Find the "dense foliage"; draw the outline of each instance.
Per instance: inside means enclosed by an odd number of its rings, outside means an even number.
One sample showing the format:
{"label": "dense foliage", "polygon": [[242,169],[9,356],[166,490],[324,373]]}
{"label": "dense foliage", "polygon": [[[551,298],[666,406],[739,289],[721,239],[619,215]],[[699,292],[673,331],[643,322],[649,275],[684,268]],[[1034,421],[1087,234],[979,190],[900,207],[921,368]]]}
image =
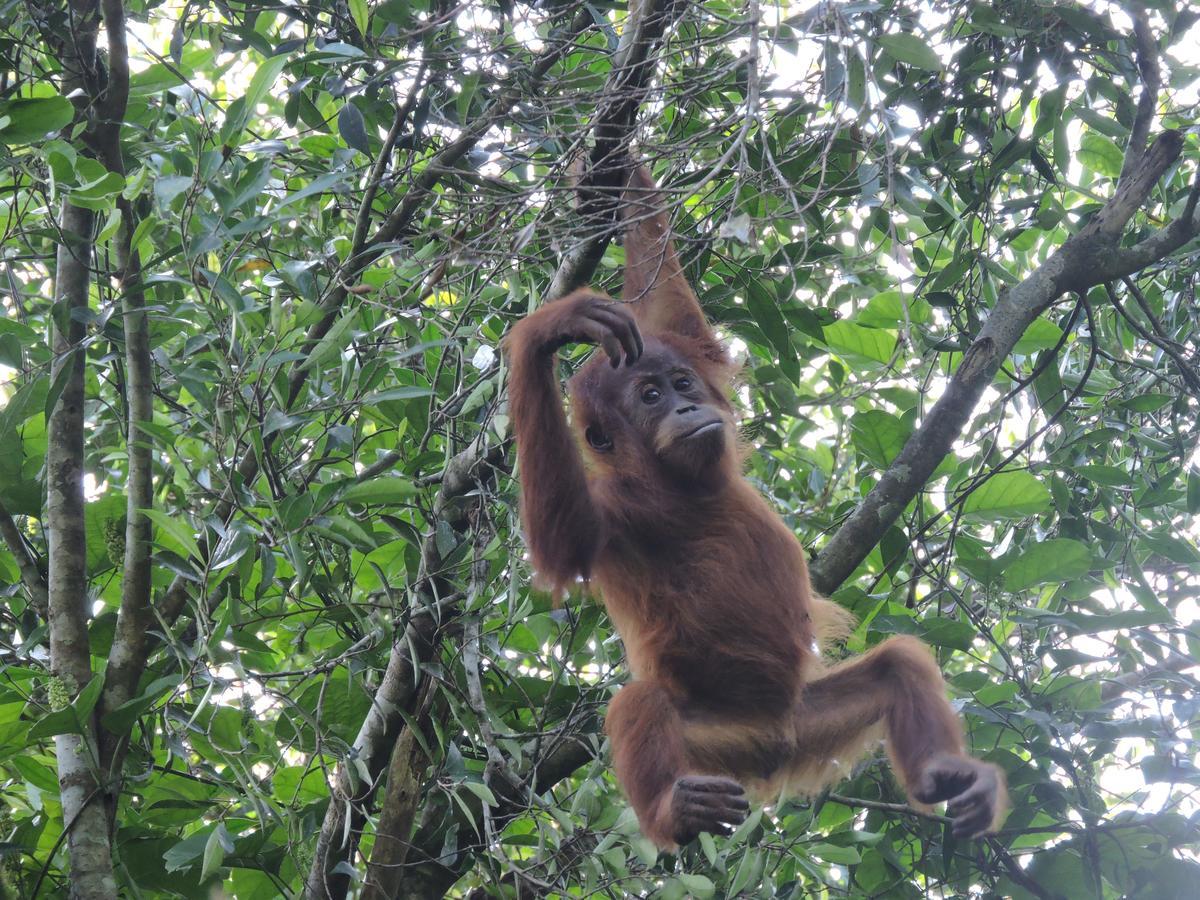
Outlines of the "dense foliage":
{"label": "dense foliage", "polygon": [[[849,651],[907,632],[935,646],[976,752],[1007,770],[1013,809],[998,837],[955,843],[937,812],[911,810],[879,753],[827,796],[786,800],[724,837],[661,857],[640,834],[606,766],[602,710],[626,674],[615,633],[595,600],[575,596],[558,610],[532,588],[517,523],[499,341],[511,322],[547,295],[563,260],[609,225],[577,210],[567,171],[620,86],[612,67],[628,22],[625,4],[399,1],[303,4],[128,1],[128,104],[113,123],[80,101],[119,82],[104,69],[72,71],[72,41],[96,4],[0,1],[0,537],[0,896],[66,895],[78,837],[108,845],[120,896],[269,898],[306,891],[312,897],[360,892],[373,859],[405,896],[847,896],[1186,897],[1198,879],[1197,714],[1200,347],[1195,239],[1125,279],[1062,296],[1027,327],[947,458],[833,597],[860,617]],[[1130,13],[1113,4],[893,0],[776,6],[716,1],[671,5],[633,128],[640,151],[669,190],[685,260],[707,310],[742,357],[747,471],[815,555],[876,483],[940,395],[990,310],[1112,197],[1150,83],[1151,133],[1183,128],[1183,147],[1123,236],[1126,247],[1195,209],[1200,27],[1185,3],[1148,2],[1140,51]],[[50,665],[65,606],[54,607],[53,482],[49,419],[82,362],[85,580],[75,651],[83,676]],[[130,513],[153,526],[149,607],[138,610],[128,529]],[[112,821],[69,836],[64,759],[92,783],[82,801]],[[76,240],[60,230],[69,213],[95,237],[83,304],[65,296]],[[144,300],[150,381],[129,370],[130,345]],[[590,283],[617,292],[623,251],[611,243]],[[129,503],[138,459],[147,461],[149,503]]]}

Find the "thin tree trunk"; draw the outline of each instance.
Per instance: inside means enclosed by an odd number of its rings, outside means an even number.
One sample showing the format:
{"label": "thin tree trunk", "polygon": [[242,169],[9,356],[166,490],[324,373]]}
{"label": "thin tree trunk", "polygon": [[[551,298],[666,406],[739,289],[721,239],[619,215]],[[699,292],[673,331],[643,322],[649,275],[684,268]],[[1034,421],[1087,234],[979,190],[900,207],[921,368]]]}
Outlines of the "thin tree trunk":
{"label": "thin tree trunk", "polygon": [[[51,674],[73,699],[92,679],[89,643],[86,542],[84,519],[84,373],[83,324],[71,312],[87,308],[92,244],[93,212],[64,203],[61,216],[62,243],[58,249],[55,297],[61,311],[53,337],[54,357],[52,384],[61,390],[49,416],[46,467],[47,496],[46,519],[49,564],[48,595]],[[97,774],[96,744],[85,735],[65,734],[55,738],[63,821],[68,833],[71,897],[81,900],[101,900],[116,897],[108,824]]]}
{"label": "thin tree trunk", "polygon": [[[99,709],[101,716],[133,698],[148,655],[148,632],[151,625],[151,523],[144,511],[153,507],[153,438],[141,426],[153,419],[153,366],[150,347],[149,317],[145,311],[145,291],[141,275],[141,260],[132,240],[138,221],[134,203],[122,197],[116,202],[122,218],[115,245],[122,302],[126,368],[125,389],[127,416],[126,536],[120,608],[105,675],[105,686]],[[122,0],[102,0],[103,15],[109,50],[109,83],[103,97],[104,123],[96,137],[104,163],[110,171],[127,174],[119,137],[128,102],[129,72],[125,12]],[[103,770],[119,782],[128,735],[99,731],[100,760]],[[117,791],[110,794],[108,815],[115,818]]]}

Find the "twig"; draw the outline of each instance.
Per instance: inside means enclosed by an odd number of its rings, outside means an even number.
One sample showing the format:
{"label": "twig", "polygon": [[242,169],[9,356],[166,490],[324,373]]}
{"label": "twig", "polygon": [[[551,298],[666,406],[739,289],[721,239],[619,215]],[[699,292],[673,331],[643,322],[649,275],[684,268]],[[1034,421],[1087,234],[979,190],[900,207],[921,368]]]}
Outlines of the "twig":
{"label": "twig", "polygon": [[[1181,375],[1193,395],[1200,399],[1200,377],[1171,341],[1149,331],[1131,315],[1121,302],[1117,292],[1109,282],[1104,287],[1114,307],[1121,316],[1140,337],[1157,347],[1174,361]],[[1129,282],[1124,280],[1128,287]]]}

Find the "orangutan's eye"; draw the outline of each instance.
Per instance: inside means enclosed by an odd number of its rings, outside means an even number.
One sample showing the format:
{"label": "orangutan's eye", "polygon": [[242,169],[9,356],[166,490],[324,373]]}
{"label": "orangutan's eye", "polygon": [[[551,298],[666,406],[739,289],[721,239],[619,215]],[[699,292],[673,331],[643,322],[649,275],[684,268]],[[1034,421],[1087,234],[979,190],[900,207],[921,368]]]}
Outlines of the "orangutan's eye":
{"label": "orangutan's eye", "polygon": [[586,429],[586,438],[590,446],[594,449],[601,452],[611,450],[613,445],[612,441],[604,433],[594,426],[591,426]]}

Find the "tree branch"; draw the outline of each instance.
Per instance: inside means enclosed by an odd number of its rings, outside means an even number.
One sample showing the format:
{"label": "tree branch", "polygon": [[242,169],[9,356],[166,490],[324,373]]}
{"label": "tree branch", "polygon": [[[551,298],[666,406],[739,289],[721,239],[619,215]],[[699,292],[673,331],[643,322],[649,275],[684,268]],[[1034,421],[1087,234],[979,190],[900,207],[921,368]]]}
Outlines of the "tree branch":
{"label": "tree branch", "polygon": [[[394,642],[385,673],[347,760],[339,764],[306,885],[305,897],[309,900],[339,900],[347,895],[350,883],[348,874],[333,871],[339,862],[351,860],[356,846],[356,837],[404,722],[402,712],[407,712],[419,685],[418,668],[434,654],[440,627],[456,600],[451,587],[440,574],[444,557],[439,548],[437,527],[431,527],[422,544],[422,563],[410,605],[412,614],[404,633]],[[486,477],[486,469],[500,462],[498,448],[485,446],[481,436],[448,463],[430,519],[431,523],[445,523],[458,532],[468,524],[467,512],[458,501]],[[359,764],[370,774],[365,784],[358,781]]]}
{"label": "tree branch", "polygon": [[1144,8],[1140,8],[1133,14],[1137,64],[1143,84],[1119,179],[1123,181],[1131,174],[1141,159],[1144,152],[1155,110],[1161,85],[1161,78],[1157,43],[1150,28],[1148,14]]}
{"label": "tree branch", "polygon": [[[1126,310],[1113,286],[1105,283],[1105,289],[1115,309],[1138,335],[1158,348],[1173,360],[1184,381],[1195,397],[1200,399],[1200,377],[1177,347],[1167,338],[1149,332]],[[1150,313],[1143,297],[1139,299],[1143,310],[1154,326],[1157,322]],[[1127,287],[1137,289],[1131,282],[1126,281]],[[1157,327],[1155,331],[1162,331]]]}
{"label": "tree branch", "polygon": [[7,509],[0,501],[0,535],[16,560],[21,579],[29,596],[29,603],[41,618],[46,618],[48,611],[48,588],[40,566],[31,549]]}
{"label": "tree branch", "polygon": [[[105,687],[98,708],[97,720],[132,699],[146,662],[148,634],[151,624],[152,534],[151,521],[144,511],[153,507],[153,438],[142,426],[153,421],[153,366],[140,255],[131,242],[138,223],[133,202],[122,196],[116,202],[122,218],[115,243],[122,306],[126,369],[125,388],[127,427],[126,529],[120,605],[105,673]],[[129,68],[124,0],[103,0],[104,27],[109,47],[109,81],[100,103],[104,117],[94,142],[108,170],[125,176],[126,168],[121,146],[121,129],[129,95]],[[123,763],[125,734],[114,734],[103,728],[99,734],[101,768],[117,776]],[[116,815],[116,792],[108,793],[109,817]]]}
{"label": "tree branch", "polygon": [[587,165],[581,174],[578,190],[581,197],[580,218],[587,225],[585,238],[566,252],[544,296],[545,303],[557,299],[588,282],[597,268],[616,229],[617,200],[628,174],[629,162],[628,151],[636,121],[636,114],[644,100],[656,69],[656,53],[666,28],[686,6],[674,0],[638,0],[630,5],[629,17],[590,125],[596,140]]}
{"label": "tree branch", "polygon": [[375,832],[375,842],[365,876],[360,900],[387,900],[395,896],[404,877],[406,859],[411,845],[409,839],[418,806],[421,800],[421,774],[428,761],[411,725],[407,725],[404,729],[392,753],[387,775],[387,789],[380,807],[380,813]]}
{"label": "tree branch", "polygon": [[[614,148],[624,150],[644,88],[653,70],[652,52],[675,4],[643,0],[636,11],[631,11],[629,27],[608,85],[615,93],[606,92],[599,105],[606,112],[593,123],[605,161],[614,157]],[[374,259],[386,244],[401,235],[444,170],[459,160],[490,127],[510,110],[527,88],[517,85],[504,90],[487,113],[435,156],[405,197],[372,238],[369,248],[348,260],[342,283]],[[352,800],[351,809],[364,808],[375,788],[382,757],[371,749],[391,745],[383,736],[398,731],[401,710],[412,695],[415,676],[406,640],[395,644],[377,699],[355,742],[356,755],[373,775],[371,785]],[[338,836],[346,832],[345,808],[338,796],[349,796],[345,765],[339,767],[337,786],[320,835],[305,895],[314,900],[344,897],[349,879],[331,871],[354,848],[337,845]],[[466,477],[478,462],[481,445],[477,442],[448,465],[434,516],[446,513],[451,499],[474,482]],[[545,53],[533,67],[531,77],[539,82],[571,45],[569,40],[592,24],[591,14],[585,8],[575,16],[563,40]],[[427,588],[433,584],[430,574],[440,569],[441,557],[436,544],[435,531],[431,531],[422,548],[422,582]],[[590,277],[611,234],[607,230],[589,267],[576,268],[576,276]],[[322,325],[327,331],[329,324],[317,323],[308,339],[319,339]],[[613,172],[613,188],[620,186],[620,173]],[[431,633],[423,646],[430,648],[434,640]],[[346,289],[340,282],[334,296]],[[416,614],[410,629],[422,618]]]}
{"label": "tree branch", "polygon": [[[305,345],[310,347],[328,332],[340,314],[351,283],[359,273],[384,253],[389,245],[407,231],[415,216],[444,174],[458,163],[490,129],[503,122],[534,85],[540,84],[553,66],[575,46],[575,38],[595,23],[590,12],[584,5],[576,13],[569,24],[536,60],[529,69],[516,72],[486,111],[430,159],[397,205],[362,249],[350,255],[336,277],[336,282],[322,304],[327,313],[306,333]],[[294,402],[307,375],[307,370],[297,369],[290,375],[287,408]]]}
{"label": "tree branch", "polygon": [[[569,728],[563,731],[535,764],[524,779],[528,795],[543,794],[596,758],[595,747],[586,739],[599,734],[599,723],[595,723],[594,732],[584,732]],[[421,862],[410,862],[403,883],[403,891],[396,896],[413,899],[444,896],[465,871],[462,865],[447,865],[441,857],[442,835],[438,833],[419,833],[412,841]],[[528,811],[528,800],[502,793],[498,798],[499,802],[490,814],[499,821]],[[473,818],[463,823],[460,828],[483,834],[483,811],[481,806]]]}
{"label": "tree branch", "polygon": [[814,589],[828,595],[849,578],[888,529],[923,488],[968,423],[981,396],[1025,330],[1052,303],[1069,290],[1082,293],[1107,279],[1103,277],[1112,267],[1121,231],[1149,196],[1154,186],[1182,151],[1182,135],[1175,130],[1162,133],[1128,177],[1120,183],[1114,195],[1091,220],[1022,281],[1002,294],[942,394],[882,477],[823,548],[810,568]]}

